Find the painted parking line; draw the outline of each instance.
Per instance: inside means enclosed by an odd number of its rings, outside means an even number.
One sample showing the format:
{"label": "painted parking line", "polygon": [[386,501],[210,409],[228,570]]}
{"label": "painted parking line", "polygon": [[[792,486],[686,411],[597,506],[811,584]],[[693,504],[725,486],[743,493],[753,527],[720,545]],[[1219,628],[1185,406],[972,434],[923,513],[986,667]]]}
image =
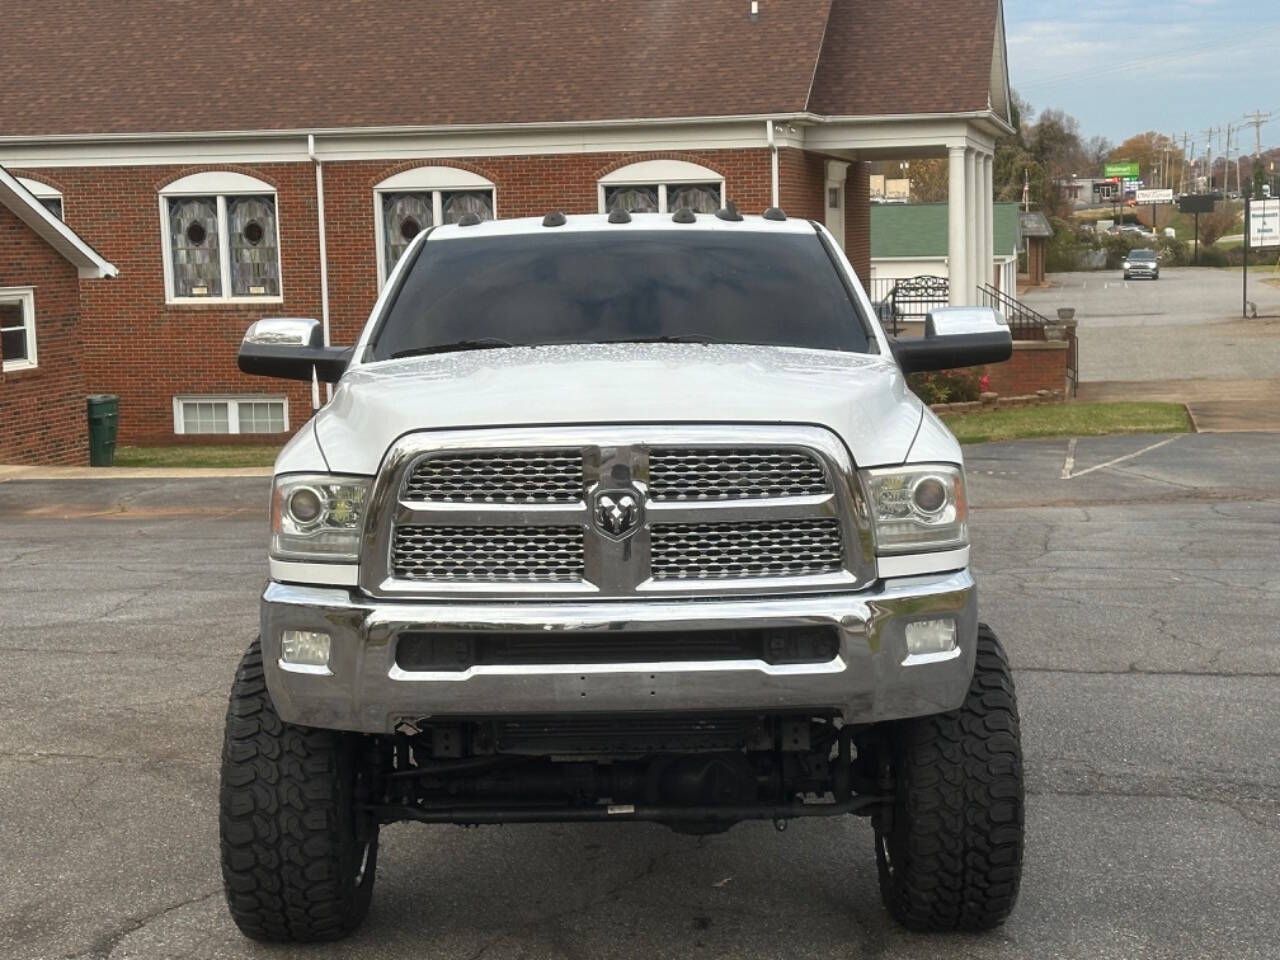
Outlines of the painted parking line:
{"label": "painted parking line", "polygon": [[1151,451],[1180,439],[1185,434],[1179,434],[1146,446],[1137,451],[1127,454],[1077,472],[1073,472],[1075,447],[1074,438],[1069,442],[1067,460],[1064,464],[1062,479],[1074,479],[1102,469],[1135,459]]}

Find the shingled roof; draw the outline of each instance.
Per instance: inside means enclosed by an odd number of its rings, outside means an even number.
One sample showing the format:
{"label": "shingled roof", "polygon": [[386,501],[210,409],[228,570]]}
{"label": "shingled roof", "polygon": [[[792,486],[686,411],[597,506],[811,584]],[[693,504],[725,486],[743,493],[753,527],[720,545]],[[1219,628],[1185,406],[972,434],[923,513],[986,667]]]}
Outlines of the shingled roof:
{"label": "shingled roof", "polygon": [[859,115],[970,111],[986,109],[997,0],[759,0],[759,18],[750,17],[750,0],[523,0],[504,3],[473,0],[237,0],[131,0],[127,5],[90,0],[40,0],[5,21],[6,56],[0,59],[0,137],[432,126],[795,114]]}

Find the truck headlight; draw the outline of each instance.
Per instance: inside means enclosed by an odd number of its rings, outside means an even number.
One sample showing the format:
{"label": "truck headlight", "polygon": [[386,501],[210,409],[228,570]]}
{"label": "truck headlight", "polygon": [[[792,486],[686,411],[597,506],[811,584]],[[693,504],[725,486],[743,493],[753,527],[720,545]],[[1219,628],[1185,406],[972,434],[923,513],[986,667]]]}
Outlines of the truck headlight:
{"label": "truck headlight", "polygon": [[367,498],[371,481],[367,478],[329,475],[292,474],[277,477],[273,486],[271,556],[280,559],[353,563],[358,561]]}
{"label": "truck headlight", "polygon": [[957,548],[967,545],[967,508],[962,470],[955,465],[927,464],[902,467],[870,469],[862,472],[871,508],[878,554],[896,554]]}

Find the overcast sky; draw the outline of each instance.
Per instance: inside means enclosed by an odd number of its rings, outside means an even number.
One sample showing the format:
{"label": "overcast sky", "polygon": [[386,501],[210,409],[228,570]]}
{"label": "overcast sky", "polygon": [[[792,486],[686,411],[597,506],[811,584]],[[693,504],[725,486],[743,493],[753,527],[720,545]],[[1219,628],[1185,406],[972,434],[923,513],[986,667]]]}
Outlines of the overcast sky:
{"label": "overcast sky", "polygon": [[[1055,106],[1078,118],[1084,138],[1100,133],[1117,143],[1135,133],[1152,129],[1171,135],[1189,133],[1203,150],[1205,128],[1240,124],[1243,114],[1259,110],[1276,118],[1262,128],[1263,148],[1280,145],[1280,0],[1167,0],[1161,3],[1124,3],[1112,0],[1004,0],[1012,86],[1037,110]],[[1253,151],[1254,134],[1251,125],[1247,131],[1247,151]]]}

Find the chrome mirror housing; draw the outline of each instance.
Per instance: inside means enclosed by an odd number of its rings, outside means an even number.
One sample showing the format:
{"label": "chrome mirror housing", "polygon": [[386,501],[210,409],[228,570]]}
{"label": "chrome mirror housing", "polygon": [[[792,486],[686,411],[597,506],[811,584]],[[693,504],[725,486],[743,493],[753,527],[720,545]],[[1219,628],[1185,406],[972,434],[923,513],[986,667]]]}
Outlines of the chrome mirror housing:
{"label": "chrome mirror housing", "polygon": [[244,334],[243,344],[269,344],[283,346],[323,347],[323,331],[319,321],[308,318],[263,318],[252,324]]}
{"label": "chrome mirror housing", "polygon": [[892,352],[905,373],[921,372],[975,366],[1006,361],[1012,356],[1012,338],[1006,319],[995,309],[983,307],[947,307],[933,310],[927,316],[923,338],[897,339],[891,343]]}
{"label": "chrome mirror housing", "polygon": [[983,307],[946,307],[933,310],[927,315],[924,333],[925,337],[947,337],[971,334],[1000,333],[1009,334],[1007,322],[1003,314],[993,308]]}
{"label": "chrome mirror housing", "polygon": [[313,376],[322,382],[338,382],[351,359],[352,349],[324,345],[323,327],[317,320],[305,318],[263,318],[252,324],[245,333],[236,361],[240,371],[251,374],[311,382]]}

